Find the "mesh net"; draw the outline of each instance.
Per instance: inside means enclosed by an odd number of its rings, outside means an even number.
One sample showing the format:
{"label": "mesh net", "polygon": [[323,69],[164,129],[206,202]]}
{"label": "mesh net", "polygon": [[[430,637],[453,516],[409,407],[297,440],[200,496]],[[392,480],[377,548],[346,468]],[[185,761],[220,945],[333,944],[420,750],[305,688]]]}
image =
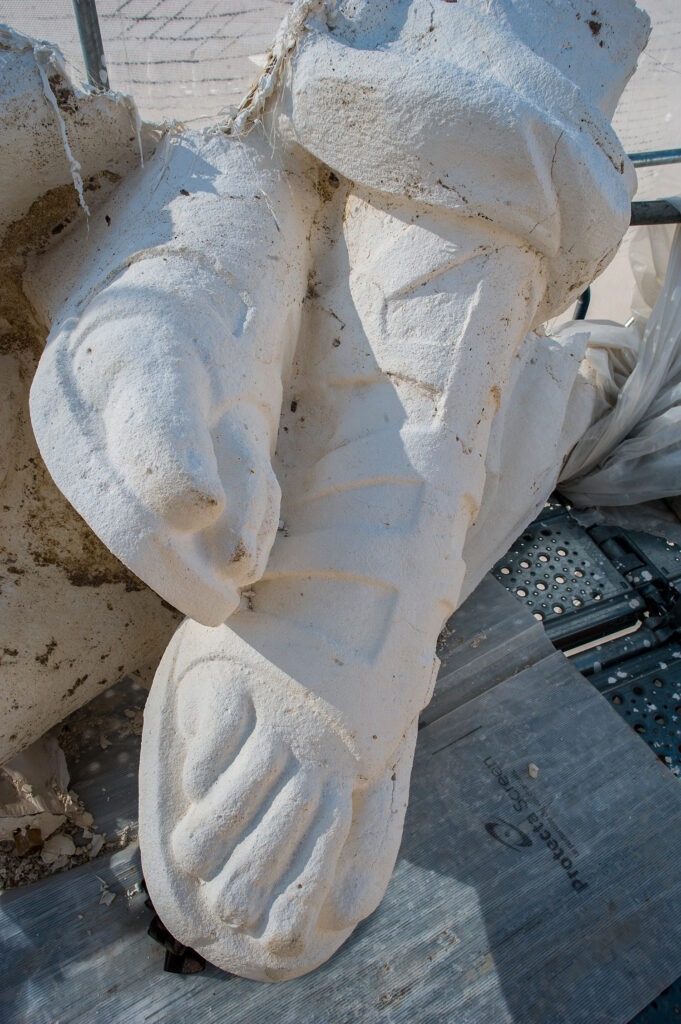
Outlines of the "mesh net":
{"label": "mesh net", "polygon": [[[97,8],[111,87],[134,96],[144,118],[155,121],[170,118],[198,124],[221,118],[237,106],[263,64],[264,55],[290,4],[290,0],[97,0]],[[75,79],[84,80],[86,74],[71,0],[0,0],[0,21],[30,35],[59,44]]]}

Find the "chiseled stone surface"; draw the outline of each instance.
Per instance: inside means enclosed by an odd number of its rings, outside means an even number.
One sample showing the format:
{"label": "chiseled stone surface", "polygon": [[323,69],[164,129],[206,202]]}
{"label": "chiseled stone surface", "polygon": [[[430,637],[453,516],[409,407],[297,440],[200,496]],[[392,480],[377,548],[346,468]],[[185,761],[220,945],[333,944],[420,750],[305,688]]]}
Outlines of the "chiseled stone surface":
{"label": "chiseled stone surface", "polygon": [[238,119],[239,133],[168,134],[144,167],[130,173],[87,236],[74,231],[35,268],[25,286],[38,315],[54,324],[32,388],[32,422],[43,457],[58,487],[119,560],[190,617],[175,635],[157,672],[146,714],[141,767],[141,837],[145,874],[155,907],[173,934],[225,969],[265,981],[296,977],[325,960],[380,900],[398,854],[418,715],[433,690],[435,641],[442,624],[550,492],[564,457],[601,407],[588,366],[579,368],[588,338],[574,334],[559,344],[532,332],[587,284],[610,258],[627,224],[634,177],[607,120],[646,39],[647,20],[632,2],[573,3],[522,0],[409,2],[300,0],[279,34],[270,66]]}

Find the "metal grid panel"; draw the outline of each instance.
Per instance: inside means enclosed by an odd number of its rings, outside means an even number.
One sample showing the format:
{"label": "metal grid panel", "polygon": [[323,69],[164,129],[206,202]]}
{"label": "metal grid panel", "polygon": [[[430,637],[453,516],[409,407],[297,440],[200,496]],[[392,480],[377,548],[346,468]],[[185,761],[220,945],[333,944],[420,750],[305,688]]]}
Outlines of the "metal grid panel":
{"label": "metal grid panel", "polygon": [[622,662],[617,666],[593,674],[589,679],[609,700],[615,708],[642,737],[665,764],[681,778],[681,649],[679,643],[671,643]]}
{"label": "metal grid panel", "polygon": [[631,586],[604,555],[582,527],[567,515],[557,516],[554,508],[549,518],[542,518],[527,529],[493,570],[496,577],[523,602],[544,625],[550,638],[560,647],[573,646],[608,623],[612,632],[636,621],[641,608],[641,601]]}

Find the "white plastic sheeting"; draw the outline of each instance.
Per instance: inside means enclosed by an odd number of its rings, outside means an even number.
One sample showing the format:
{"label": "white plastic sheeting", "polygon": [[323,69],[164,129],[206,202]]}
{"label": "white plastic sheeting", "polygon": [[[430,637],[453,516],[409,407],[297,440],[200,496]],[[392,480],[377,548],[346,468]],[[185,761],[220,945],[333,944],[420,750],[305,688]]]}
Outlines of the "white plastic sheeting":
{"label": "white plastic sheeting", "polygon": [[[589,360],[599,372],[599,382],[610,408],[581,438],[565,465],[561,479],[561,490],[580,506],[616,506],[631,505],[681,494],[681,228],[676,229],[669,253],[670,231],[656,227],[641,230],[632,246],[632,262],[638,286],[633,316],[627,327],[605,322],[590,322]],[[566,325],[563,330],[568,331],[575,326]],[[681,208],[681,197],[674,203]],[[668,260],[666,276],[662,270]]]}

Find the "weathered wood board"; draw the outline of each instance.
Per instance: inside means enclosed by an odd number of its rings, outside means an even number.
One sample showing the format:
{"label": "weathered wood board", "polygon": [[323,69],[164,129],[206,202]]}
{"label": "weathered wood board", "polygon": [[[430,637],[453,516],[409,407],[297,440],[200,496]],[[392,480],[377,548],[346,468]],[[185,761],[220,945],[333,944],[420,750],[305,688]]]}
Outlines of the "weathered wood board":
{"label": "weathered wood board", "polygon": [[[437,699],[420,734],[407,827],[396,871],[383,904],[330,962],[310,976],[279,986],[268,986],[221,974],[210,967],[202,975],[182,976],[162,973],[163,953],[145,934],[151,916],[139,891],[139,862],[134,846],[110,858],[4,895],[0,901],[0,936],[3,970],[0,976],[0,1020],[9,1024],[90,1024],[94,1022],[207,1022],[301,1024],[388,1022],[392,1024],[625,1024],[681,972],[681,874],[677,868],[681,836],[681,786],[591,685],[549,646],[533,619],[495,581],[488,579],[459,615],[446,642]],[[103,880],[117,896],[110,906],[99,903]],[[122,820],[131,816],[132,808],[121,808]]]}

